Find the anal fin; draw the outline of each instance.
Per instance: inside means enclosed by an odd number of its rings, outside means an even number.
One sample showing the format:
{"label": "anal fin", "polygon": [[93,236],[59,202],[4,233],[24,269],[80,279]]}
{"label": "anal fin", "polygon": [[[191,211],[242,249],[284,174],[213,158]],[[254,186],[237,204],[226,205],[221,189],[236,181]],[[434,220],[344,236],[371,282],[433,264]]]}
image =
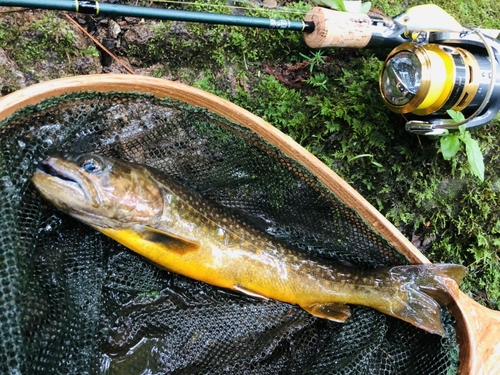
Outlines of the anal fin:
{"label": "anal fin", "polygon": [[338,303],[326,303],[322,304],[317,303],[307,306],[301,306],[304,310],[317,317],[337,322],[345,322],[350,316],[350,308],[346,304]]}

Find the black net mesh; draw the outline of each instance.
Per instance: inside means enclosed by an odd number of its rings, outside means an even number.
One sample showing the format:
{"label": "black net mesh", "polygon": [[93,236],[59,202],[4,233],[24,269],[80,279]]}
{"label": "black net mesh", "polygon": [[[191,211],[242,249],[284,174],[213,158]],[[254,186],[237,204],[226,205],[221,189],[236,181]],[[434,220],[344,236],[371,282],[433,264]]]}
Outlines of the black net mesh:
{"label": "black net mesh", "polygon": [[309,254],[335,260],[345,260],[363,269],[405,263],[405,259],[351,209],[347,207],[303,167],[245,128],[206,110],[171,100],[136,94],[87,92],[50,99],[36,106],[22,109],[0,124],[0,214],[4,222],[0,229],[0,372],[12,374],[380,374],[449,374],[456,371],[457,345],[451,319],[444,313],[447,336],[431,335],[408,324],[364,307],[352,307],[352,316],[344,325],[316,318],[297,307],[274,301],[264,302],[225,291],[160,269],[99,233],[61,213],[43,200],[31,184],[30,179],[38,162],[57,151],[93,152],[146,164],[164,171],[207,198],[243,212],[257,224],[263,219],[274,224],[265,228],[269,233]]}

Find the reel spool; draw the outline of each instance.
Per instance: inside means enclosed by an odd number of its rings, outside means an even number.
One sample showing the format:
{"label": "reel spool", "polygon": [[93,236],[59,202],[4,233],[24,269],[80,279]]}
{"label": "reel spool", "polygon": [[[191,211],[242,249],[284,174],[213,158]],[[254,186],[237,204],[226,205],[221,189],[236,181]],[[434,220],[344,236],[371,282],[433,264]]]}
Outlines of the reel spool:
{"label": "reel spool", "polygon": [[480,74],[485,66],[489,69],[489,63],[484,56],[476,57],[466,49],[433,44],[420,45],[415,43],[405,43],[394,49],[386,59],[380,80],[380,88],[384,102],[392,111],[401,114],[412,113],[419,116],[423,116],[435,113],[444,113],[449,109],[461,111],[468,107],[477,109],[484,99],[490,81],[487,74]]}

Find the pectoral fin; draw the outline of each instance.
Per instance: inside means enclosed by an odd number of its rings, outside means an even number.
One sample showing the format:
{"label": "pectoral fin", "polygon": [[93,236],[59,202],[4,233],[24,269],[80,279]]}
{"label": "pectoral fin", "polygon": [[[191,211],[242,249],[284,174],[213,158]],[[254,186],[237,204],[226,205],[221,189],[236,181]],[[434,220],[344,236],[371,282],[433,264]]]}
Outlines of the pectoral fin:
{"label": "pectoral fin", "polygon": [[144,240],[156,243],[163,246],[170,251],[178,253],[185,253],[198,250],[200,248],[200,244],[196,242],[157,229],[147,226],[142,226],[139,228],[135,228]]}
{"label": "pectoral fin", "polygon": [[345,322],[350,316],[350,308],[345,304],[337,303],[321,304],[317,303],[307,306],[300,306],[305,310],[311,314],[317,317],[334,321],[339,322]]}

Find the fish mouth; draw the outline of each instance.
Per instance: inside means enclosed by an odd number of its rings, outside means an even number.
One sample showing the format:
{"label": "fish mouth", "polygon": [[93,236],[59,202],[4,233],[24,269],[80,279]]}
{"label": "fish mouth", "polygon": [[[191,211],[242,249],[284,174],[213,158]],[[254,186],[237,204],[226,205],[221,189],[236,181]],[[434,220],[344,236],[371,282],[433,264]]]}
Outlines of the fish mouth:
{"label": "fish mouth", "polygon": [[57,169],[53,166],[50,164],[48,160],[43,160],[45,161],[40,162],[36,169],[37,172],[40,172],[65,181],[76,184],[79,186],[81,185],[73,177],[66,173]]}
{"label": "fish mouth", "polygon": [[38,188],[48,196],[62,198],[61,195],[65,195],[70,196],[74,199],[83,199],[88,201],[92,201],[90,192],[83,182],[72,169],[65,165],[59,166],[59,159],[51,157],[40,162],[37,167],[32,180]]}

